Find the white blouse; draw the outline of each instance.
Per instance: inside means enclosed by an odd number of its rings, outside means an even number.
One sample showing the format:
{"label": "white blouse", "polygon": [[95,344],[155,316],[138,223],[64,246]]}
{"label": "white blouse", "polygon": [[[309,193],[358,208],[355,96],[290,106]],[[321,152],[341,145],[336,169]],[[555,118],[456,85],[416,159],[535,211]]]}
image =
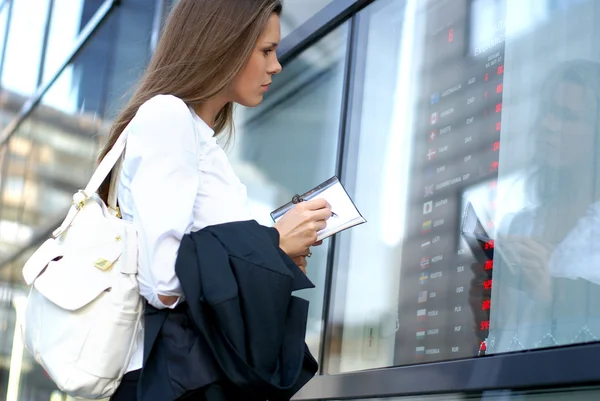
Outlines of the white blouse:
{"label": "white blouse", "polygon": [[[168,307],[173,308],[183,300],[181,285],[175,274],[174,266],[182,235],[216,224],[251,219],[246,189],[234,172],[225,153],[214,138],[214,131],[190,108],[181,99],[170,95],[158,95],[144,103],[127,127],[128,136],[124,159],[118,187],[118,200],[123,219],[132,221],[138,233],[138,277],[140,293],[150,304],[159,309],[168,308],[159,300],[158,295],[180,297],[179,301]],[[138,334],[134,352],[127,371],[141,369],[143,360],[143,328]]]}

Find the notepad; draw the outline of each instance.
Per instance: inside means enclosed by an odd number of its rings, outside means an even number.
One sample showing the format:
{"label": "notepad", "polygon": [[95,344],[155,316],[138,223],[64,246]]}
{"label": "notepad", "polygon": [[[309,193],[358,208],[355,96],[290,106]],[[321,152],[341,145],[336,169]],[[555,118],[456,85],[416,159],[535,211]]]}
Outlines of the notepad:
{"label": "notepad", "polygon": [[367,221],[361,214],[343,186],[336,176],[335,176],[302,195],[293,197],[296,198],[282,206],[271,213],[272,219],[276,222],[299,201],[304,201],[321,198],[326,200],[331,205],[332,215],[327,221],[327,227],[317,232],[317,241],[320,241],[346,229],[365,223]]}

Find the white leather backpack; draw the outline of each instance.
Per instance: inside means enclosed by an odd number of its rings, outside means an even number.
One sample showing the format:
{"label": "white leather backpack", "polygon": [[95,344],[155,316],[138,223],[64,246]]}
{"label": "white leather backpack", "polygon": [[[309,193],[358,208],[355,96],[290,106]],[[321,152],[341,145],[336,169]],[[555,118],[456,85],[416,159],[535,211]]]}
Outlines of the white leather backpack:
{"label": "white leather backpack", "polygon": [[[118,387],[131,357],[134,340],[139,328],[143,308],[137,282],[137,246],[136,233],[130,222],[121,220],[116,206],[118,181],[127,135],[127,128],[98,167],[85,189],[77,192],[73,198],[73,204],[64,222],[42,246],[32,255],[23,268],[24,281],[31,287],[24,319],[24,343],[35,359],[47,372],[60,390],[72,396],[93,399],[109,397]],[[114,166],[107,207],[95,192]]]}

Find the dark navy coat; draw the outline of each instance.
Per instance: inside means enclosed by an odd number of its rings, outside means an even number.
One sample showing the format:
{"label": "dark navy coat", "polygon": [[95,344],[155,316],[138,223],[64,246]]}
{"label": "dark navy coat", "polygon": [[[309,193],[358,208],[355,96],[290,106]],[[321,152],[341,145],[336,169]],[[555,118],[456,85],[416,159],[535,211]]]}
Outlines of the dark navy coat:
{"label": "dark navy coat", "polygon": [[138,389],[138,400],[143,401],[166,401],[178,399],[205,401],[239,400],[250,401],[273,401],[288,400],[313,377],[317,370],[317,364],[305,344],[308,301],[291,295],[293,291],[315,287],[295,264],[279,247],[279,236],[277,230],[259,225],[254,221],[244,221],[211,226],[183,237],[177,258],[175,269],[182,286],[186,301],[173,309],[158,310],[147,305],[145,317],[144,364]]}

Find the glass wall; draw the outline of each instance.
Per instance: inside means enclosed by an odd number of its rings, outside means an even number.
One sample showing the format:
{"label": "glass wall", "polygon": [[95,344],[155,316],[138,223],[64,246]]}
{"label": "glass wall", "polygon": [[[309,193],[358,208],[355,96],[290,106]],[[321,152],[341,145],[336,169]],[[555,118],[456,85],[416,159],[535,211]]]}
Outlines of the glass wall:
{"label": "glass wall", "polygon": [[595,341],[600,338],[600,311],[595,306],[600,300],[596,237],[598,218],[598,162],[597,145],[600,62],[597,42],[600,5],[593,1],[570,2],[493,0],[379,0],[357,14],[356,73],[351,77],[352,91],[344,181],[369,223],[339,235],[329,328],[332,339],[326,344],[325,373],[331,374],[383,367],[423,363]]}

